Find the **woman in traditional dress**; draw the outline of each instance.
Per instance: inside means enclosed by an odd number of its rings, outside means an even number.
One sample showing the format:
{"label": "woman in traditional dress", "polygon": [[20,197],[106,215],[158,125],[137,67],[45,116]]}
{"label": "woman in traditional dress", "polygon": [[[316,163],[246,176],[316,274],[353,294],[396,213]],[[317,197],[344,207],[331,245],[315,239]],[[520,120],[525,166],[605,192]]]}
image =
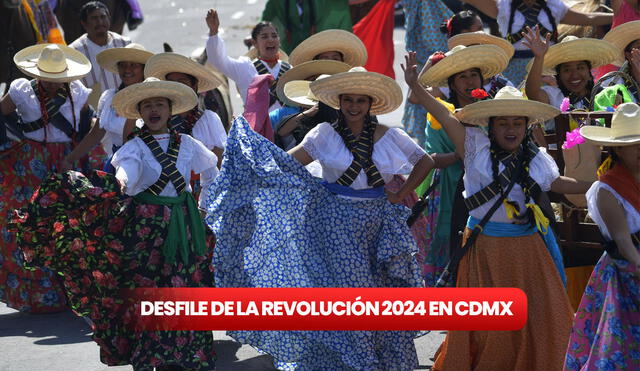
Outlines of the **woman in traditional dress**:
{"label": "woman in traditional dress", "polygon": [[[350,71],[314,81],[310,89],[320,101],[340,111],[340,118],[334,123],[321,123],[310,131],[302,142],[287,154],[251,130],[242,118],[237,119],[231,131],[227,149],[230,161],[224,163],[220,176],[212,188],[205,221],[216,233],[217,241],[214,260],[217,287],[420,287],[422,281],[414,257],[417,248],[406,224],[409,209],[396,204],[419,184],[433,165],[431,158],[403,131],[377,124],[370,119],[371,115],[388,113],[401,105],[402,93],[396,81],[382,75],[355,68]],[[415,331],[234,331],[229,335],[272,355],[280,366],[294,364],[303,369],[412,370],[417,363],[413,338]],[[409,171],[410,176],[398,193],[386,192],[382,186],[396,174]],[[322,181],[315,178],[302,166],[316,159],[322,167]]]}
{"label": "woman in traditional dress", "polygon": [[497,20],[502,37],[512,43],[516,51],[514,56],[504,74],[509,80],[518,85],[524,80],[527,72],[525,68],[533,56],[524,44],[523,40],[526,27],[533,28],[537,23],[541,26],[540,30],[543,35],[551,34],[550,40],[554,43],[558,41],[557,26],[560,23],[578,25],[591,25],[595,26],[611,24],[613,15],[609,13],[594,12],[590,13],[584,13],[573,10],[561,0],[465,0],[470,4],[487,15]]}
{"label": "woman in traditional dress", "polygon": [[[235,82],[241,97],[246,106],[248,90],[256,75],[271,74],[276,81],[283,74],[292,67],[282,59],[287,57],[280,50],[280,41],[277,30],[274,25],[269,22],[259,22],[252,30],[251,35],[253,47],[247,55],[234,59],[227,55],[225,44],[222,38],[218,35],[220,22],[217,10],[210,9],[207,14],[206,20],[209,31],[209,38],[206,45],[207,62]],[[282,106],[275,93],[275,84],[271,84],[270,91],[269,112]]]}
{"label": "woman in traditional dress", "polygon": [[[532,29],[528,27],[524,42],[534,55],[534,59],[527,67],[529,73],[526,82],[526,93],[528,98],[551,105],[559,109],[566,97],[569,101],[568,110],[580,109],[587,110],[591,107],[592,91],[594,84],[591,70],[610,63],[618,59],[619,52],[614,45],[604,40],[568,36],[559,43],[549,47],[550,41],[550,34],[542,38],[538,25]],[[542,86],[542,75],[555,75],[558,86]],[[555,129],[554,121],[550,121],[545,130],[550,131]]]}
{"label": "woman in traditional dress", "polygon": [[[145,77],[153,77],[163,80],[179,82],[188,86],[196,93],[204,93],[214,89],[223,83],[208,68],[185,56],[171,52],[157,54],[148,60],[144,71]],[[189,110],[171,117],[170,122],[171,129],[183,134],[187,134],[200,141],[215,154],[218,159],[218,167],[220,167],[227,138],[227,134],[220,118],[217,113],[207,109],[201,110],[197,104]]]}
{"label": "woman in traditional dress", "polygon": [[213,247],[205,243],[205,229],[189,184],[191,172],[198,173],[204,190],[200,197],[200,206],[207,195],[208,187],[218,173],[216,156],[200,142],[187,135],[168,130],[168,121],[171,116],[191,109],[198,101],[193,90],[183,84],[148,78],[144,82],[122,89],[112,98],[117,115],[130,119],[142,118],[145,124],[136,137],[126,142],[115,154],[112,163],[116,170],[115,176],[102,172],[92,172],[88,176],[75,172],[56,174],[45,181],[31,203],[18,213],[16,224],[19,242],[27,261],[47,266],[62,275],[70,304],[76,313],[88,317],[93,323],[93,338],[100,347],[101,361],[110,366],[132,364],[135,370],[212,370],[215,362],[212,333],[205,331],[156,331],[134,332],[130,326],[135,317],[124,304],[119,289],[167,287],[212,287],[213,283],[210,267]]}
{"label": "woman in traditional dress", "polygon": [[[57,312],[64,309],[65,299],[56,276],[48,269],[25,270],[14,235],[7,231],[7,222],[12,209],[26,205],[38,185],[52,171],[62,171],[71,168],[70,154],[82,136],[89,131],[93,114],[86,102],[90,92],[79,80],[90,71],[91,65],[85,56],[73,49],[55,44],[40,44],[23,49],[14,56],[14,62],[23,73],[35,79],[29,80],[24,78],[16,79],[10,84],[8,93],[0,101],[1,114],[0,119],[6,122],[2,127],[9,129],[0,147],[0,226],[1,230],[0,257],[0,299],[13,308],[31,313]],[[78,158],[85,154],[75,151]]]}
{"label": "woman in traditional dress", "polygon": [[640,369],[640,125],[640,107],[634,103],[626,103],[617,107],[610,128],[588,126],[581,128],[580,133],[588,142],[608,147],[610,156],[598,170],[599,180],[594,183],[587,193],[589,215],[597,224],[605,240],[605,251],[594,269],[576,314],[565,361],[565,370],[587,370]]}
{"label": "woman in traditional dress", "polygon": [[122,48],[111,48],[101,52],[96,55],[96,60],[103,68],[112,72],[120,77],[122,84],[116,89],[108,89],[104,91],[100,97],[97,112],[99,127],[104,130],[104,135],[102,139],[102,144],[105,151],[109,156],[105,165],[104,170],[112,173],[116,171],[110,163],[112,156],[123,144],[125,123],[126,119],[117,115],[112,105],[112,101],[115,94],[119,91],[131,85],[144,81],[144,68],[147,61],[153,54],[145,49],[141,44],[132,43]]}
{"label": "woman in traditional dress", "polygon": [[[439,276],[448,262],[450,247],[456,239],[458,229],[464,227],[452,222],[457,187],[463,172],[462,162],[456,155],[454,145],[433,115],[428,114],[427,121],[425,149],[437,159],[439,171],[434,175],[439,181],[432,198],[427,217],[431,224],[430,233],[431,238],[425,251],[420,251],[418,258],[427,286],[434,286]],[[432,58],[423,71],[420,79],[422,84],[430,87],[431,91],[440,91],[446,89],[448,98],[446,102],[439,98],[451,110],[462,108],[478,100],[472,93],[475,89],[482,89],[485,81],[489,80],[506,67],[509,58],[504,49],[496,45],[479,45],[467,47],[458,44],[451,51]],[[456,210],[465,219],[464,205]]]}
{"label": "woman in traditional dress", "polygon": [[[528,136],[527,125],[556,116],[560,112],[551,106],[525,99],[517,89],[510,87],[501,88],[494,99],[477,102],[466,106],[455,116],[424,89],[418,82],[415,56],[411,54],[406,58],[405,78],[416,97],[441,124],[455,145],[456,153],[464,160],[465,172],[464,178],[465,204],[471,209],[464,238],[468,250],[459,263],[456,287],[516,287],[522,289],[528,297],[528,318],[525,327],[518,331],[454,331],[448,333],[434,364],[434,370],[557,370],[561,369],[564,359],[563,349],[568,340],[572,317],[572,310],[559,273],[549,252],[554,250],[548,245],[556,243],[550,230],[548,218],[537,203],[542,192],[550,190],[560,193],[584,193],[591,184],[560,176],[554,159],[546,153],[544,148],[538,148]],[[462,122],[479,127],[464,127]],[[480,126],[488,127],[488,135]],[[479,225],[484,217],[485,225]]]}

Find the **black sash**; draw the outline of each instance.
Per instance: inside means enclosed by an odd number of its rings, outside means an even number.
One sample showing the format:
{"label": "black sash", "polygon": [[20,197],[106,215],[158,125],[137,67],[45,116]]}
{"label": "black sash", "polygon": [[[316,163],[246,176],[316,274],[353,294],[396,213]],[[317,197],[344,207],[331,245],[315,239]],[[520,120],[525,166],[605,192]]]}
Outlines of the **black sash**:
{"label": "black sash", "polygon": [[[277,100],[282,105],[284,105],[277,96],[276,89],[278,79],[287,71],[292,67],[288,62],[281,61],[281,66],[277,77],[270,87],[270,99],[269,106],[273,105]],[[252,62],[257,71],[259,75],[266,74],[270,73],[264,63],[261,60],[257,59]]]}
{"label": "black sash", "polygon": [[[42,117],[32,122],[22,122],[20,126],[23,132],[28,133],[38,130],[44,127],[49,123],[66,134],[70,138],[72,138],[75,131],[71,123],[59,112],[60,108],[67,100],[67,92],[63,89],[59,89],[53,99],[41,95],[39,89],[38,84],[36,80],[31,80],[31,86],[35,93],[37,98],[40,102],[44,102],[46,110],[46,116],[49,116],[47,121],[43,112]],[[71,113],[76,117],[75,116],[75,112]]]}
{"label": "black sash", "polygon": [[[538,16],[541,10],[542,10],[542,6],[537,2],[529,7],[522,2],[516,9],[522,13],[525,19],[522,29],[514,33],[510,32],[512,30],[508,30],[509,34],[507,35],[506,39],[513,44],[519,41],[524,37],[522,33],[526,31],[526,27],[528,26],[533,29],[538,24],[540,29],[540,34],[544,37],[548,33],[552,35],[551,38],[553,41],[557,40],[557,34],[550,30],[546,29],[543,25],[538,22]],[[549,20],[551,23],[552,21],[550,18]]]}
{"label": "black sash", "polygon": [[[511,153],[498,154],[498,160],[504,165],[505,169],[498,176],[498,181],[495,180],[487,186],[464,200],[465,204],[469,210],[475,209],[488,202],[503,191],[510,182],[516,171],[519,162],[518,155]],[[538,184],[532,179],[527,171],[523,175],[522,181],[520,182],[526,195],[530,196],[536,201],[542,191]],[[539,148],[529,141],[529,146],[524,150],[528,151],[529,158],[534,158],[539,151]]]}
{"label": "black sash", "polygon": [[340,135],[343,141],[353,156],[353,161],[349,167],[335,183],[345,186],[350,186],[363,168],[367,177],[367,184],[372,187],[379,187],[384,186],[384,182],[378,170],[372,160],[372,156],[374,141],[374,135],[377,124],[371,121],[365,127],[357,140],[350,129],[344,125],[340,124],[337,121],[332,124],[333,129]]}
{"label": "black sash", "polygon": [[169,122],[169,128],[173,131],[183,134],[192,135],[193,128],[197,122],[202,116],[203,112],[196,107],[188,112],[187,116],[183,118],[180,114],[172,116]]}
{"label": "black sash", "polygon": [[157,196],[164,190],[169,181],[172,182],[178,194],[182,193],[185,190],[186,184],[185,180],[177,169],[176,165],[180,144],[179,138],[180,134],[174,132],[170,132],[170,141],[166,154],[162,149],[159,144],[151,134],[146,130],[142,130],[138,135],[145,143],[151,151],[155,158],[162,165],[162,171],[160,176],[156,183],[151,186],[146,190]]}

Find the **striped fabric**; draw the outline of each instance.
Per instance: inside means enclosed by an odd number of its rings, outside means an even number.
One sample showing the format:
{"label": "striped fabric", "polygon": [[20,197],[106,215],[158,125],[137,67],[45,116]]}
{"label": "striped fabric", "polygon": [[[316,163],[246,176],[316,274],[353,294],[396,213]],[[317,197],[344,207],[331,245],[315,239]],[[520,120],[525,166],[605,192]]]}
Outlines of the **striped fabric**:
{"label": "striped fabric", "polygon": [[179,138],[179,133],[171,132],[171,138],[166,154],[162,149],[159,144],[147,130],[143,130],[138,136],[144,141],[156,159],[162,165],[162,172],[157,182],[149,187],[147,191],[158,196],[164,189],[170,180],[176,189],[177,194],[181,194],[185,190],[186,182],[176,167],[176,163],[180,145]]}
{"label": "striped fabric", "polygon": [[350,166],[336,182],[337,184],[345,186],[350,186],[354,181],[363,168],[368,179],[368,185],[372,187],[380,187],[384,186],[384,181],[372,160],[373,144],[373,137],[377,124],[373,122],[366,124],[360,136],[356,139],[350,129],[336,121],[331,125],[334,129],[342,138],[346,146],[352,154],[354,158]]}

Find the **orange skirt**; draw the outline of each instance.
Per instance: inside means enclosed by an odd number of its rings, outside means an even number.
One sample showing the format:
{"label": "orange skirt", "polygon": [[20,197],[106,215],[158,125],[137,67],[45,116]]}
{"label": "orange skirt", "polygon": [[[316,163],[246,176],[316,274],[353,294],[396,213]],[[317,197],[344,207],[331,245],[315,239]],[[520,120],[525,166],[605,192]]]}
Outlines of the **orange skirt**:
{"label": "orange skirt", "polygon": [[[450,331],[438,352],[433,370],[450,370],[454,371],[477,370],[562,370],[573,319],[573,311],[561,279],[541,237],[537,233],[529,236],[515,237],[493,237],[481,234],[460,263],[458,272],[457,287],[518,287],[526,293],[528,300],[528,319],[523,329],[516,331]],[[465,232],[464,241],[468,238],[471,232],[468,228]]]}

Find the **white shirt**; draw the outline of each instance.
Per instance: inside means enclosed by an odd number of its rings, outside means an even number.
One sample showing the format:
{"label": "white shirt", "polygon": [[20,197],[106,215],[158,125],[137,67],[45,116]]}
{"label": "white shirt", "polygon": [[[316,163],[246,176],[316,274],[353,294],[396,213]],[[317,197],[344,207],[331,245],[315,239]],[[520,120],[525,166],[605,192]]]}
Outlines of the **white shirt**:
{"label": "white shirt", "polygon": [[129,44],[131,40],[116,33],[109,31],[107,44],[103,46],[97,45],[88,38],[86,33],[81,36],[70,44],[69,47],[76,49],[87,57],[90,61],[92,65],[91,72],[85,77],[82,80],[85,86],[92,87],[96,82],[100,84],[102,90],[113,89],[117,89],[121,83],[120,76],[102,68],[96,61],[96,55],[100,52],[107,49],[120,47],[124,47]]}
{"label": "white shirt", "polygon": [[[244,104],[246,104],[247,90],[253,79],[258,73],[251,59],[243,55],[237,59],[233,59],[227,55],[225,43],[219,35],[209,36],[206,44],[207,62],[235,82]],[[269,67],[266,63],[262,62],[273,77],[277,80],[282,62],[278,61],[273,68]],[[277,100],[269,109],[269,112],[282,107]]]}
{"label": "white shirt", "polygon": [[[403,131],[398,128],[389,128],[385,133],[374,145],[372,155],[372,160],[385,182],[389,182],[395,174],[405,174],[410,173],[413,167],[426,153],[420,146]],[[322,170],[322,178],[328,182],[333,183],[347,170],[353,161],[353,156],[344,143],[340,136],[329,123],[324,122],[318,125],[309,131],[301,143],[306,152],[315,160],[320,163]],[[371,188],[367,183],[366,173],[362,169],[350,187],[357,190]]]}
{"label": "white shirt", "polygon": [[[162,171],[160,163],[156,160],[151,151],[141,138],[136,137],[126,142],[115,154],[110,163],[116,168],[116,178],[125,184],[125,193],[132,196],[144,191],[157,182]],[[209,186],[214,180],[218,173],[216,155],[208,149],[199,141],[186,134],[180,134],[181,140],[176,166],[186,183],[186,191],[191,192],[190,181],[191,171],[200,174],[200,182],[202,189],[198,205],[203,209],[209,190]],[[169,134],[153,135],[162,149],[166,152],[169,144]],[[163,196],[176,197],[177,193],[172,182],[169,182],[159,195]]]}
{"label": "white shirt", "polygon": [[[481,128],[466,128],[464,165],[465,169],[464,180],[465,190],[463,194],[465,198],[469,197],[493,182],[493,178],[490,149],[490,140]],[[540,151],[531,161],[529,165],[529,173],[532,178],[541,187],[542,191],[549,191],[552,183],[560,176],[557,165],[552,157],[547,153],[545,148],[540,147]],[[507,199],[517,202],[521,211],[525,210],[525,195],[519,184],[515,184],[509,194]],[[475,209],[470,211],[469,215],[481,220],[497,200],[497,195],[486,203]],[[500,205],[489,221],[504,223],[512,223],[515,221],[508,218],[504,205]],[[504,166],[500,162],[498,172],[504,171]]]}
{"label": "white shirt", "polygon": [[588,214],[595,222],[606,239],[612,240],[610,233],[606,227],[597,207],[597,196],[598,192],[601,188],[607,190],[615,197],[619,204],[623,207],[625,216],[630,233],[635,233],[640,230],[640,213],[626,200],[621,196],[612,188],[608,185],[599,181],[595,181],[586,194]]}
{"label": "white shirt", "polygon": [[[106,131],[102,141],[102,145],[107,153],[111,154],[113,144],[119,147],[123,145],[123,132],[126,119],[117,115],[112,105],[113,98],[116,93],[116,89],[110,89],[102,93],[98,106],[97,114],[99,118],[99,126]],[[224,150],[226,144],[227,136],[226,132],[218,115],[214,112],[206,109],[194,126],[192,136],[203,143],[206,147],[212,150],[215,146]],[[140,128],[145,124],[142,120],[136,120],[136,126]]]}
{"label": "white shirt", "polygon": [[[512,0],[498,0],[497,3],[498,11],[498,15],[496,19],[499,27],[500,32],[505,39],[509,32],[509,21],[511,10],[511,6]],[[552,15],[555,19],[556,25],[559,24],[566,14],[569,8],[562,0],[546,0],[546,3]],[[511,28],[511,32],[515,33],[521,30],[525,23],[525,19],[522,13],[516,10]],[[553,30],[553,26],[544,9],[541,9],[538,15],[538,22],[548,30]],[[516,50],[530,50],[525,46],[523,44],[523,38],[514,44],[513,44]]]}
{"label": "white shirt", "polygon": [[[11,82],[8,93],[16,107],[16,112],[24,122],[32,122],[42,117],[40,104],[35,92],[32,87],[30,81],[24,78],[20,78]],[[73,101],[73,105],[75,116],[72,112],[71,103],[69,97],[60,108],[60,112],[69,122],[74,128],[76,132],[79,130],[80,122],[80,113],[86,102],[92,89],[88,89],[79,81],[72,81],[70,84],[71,97]],[[45,129],[47,142],[71,142],[71,139],[63,132],[49,123],[46,127],[24,134],[29,139],[41,142],[45,141]]]}

